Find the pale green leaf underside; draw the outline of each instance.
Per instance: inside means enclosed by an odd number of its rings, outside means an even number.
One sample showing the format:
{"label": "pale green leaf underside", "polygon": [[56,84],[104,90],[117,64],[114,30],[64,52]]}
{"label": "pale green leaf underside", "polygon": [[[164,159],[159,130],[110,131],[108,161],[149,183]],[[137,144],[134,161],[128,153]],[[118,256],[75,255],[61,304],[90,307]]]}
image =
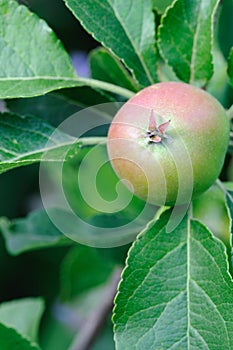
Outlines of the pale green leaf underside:
{"label": "pale green leaf underside", "polygon": [[1,63],[0,70],[0,98],[23,97],[42,94],[55,89],[77,85],[73,80],[77,78],[68,55],[60,42],[52,31],[45,22],[32,13],[24,6],[19,6],[16,1],[2,0],[0,4],[0,59]]}
{"label": "pale green leaf underside", "polygon": [[[50,220],[45,210],[38,210],[30,213],[27,217],[23,218],[15,219],[11,221],[4,217],[0,218],[0,230],[5,240],[6,247],[8,252],[13,255],[17,255],[27,251],[64,245],[72,244],[73,242],[63,235]],[[49,209],[52,210],[57,210],[55,209]]]}
{"label": "pale green leaf underside", "polygon": [[187,216],[173,232],[167,233],[165,227],[170,213],[166,212],[157,222],[151,224],[149,228],[141,235],[130,250],[126,268],[124,272],[115,303],[115,311],[114,315],[116,350],[163,349],[183,350],[190,349],[220,350],[219,349],[229,350],[233,348],[233,296],[232,283],[228,270],[226,254],[223,244],[215,239],[209,231],[200,223],[194,220],[189,221]]}
{"label": "pale green leaf underside", "polygon": [[63,161],[66,157],[67,152],[71,150],[75,152],[83,145],[96,144],[95,138],[77,139],[62,132],[57,129],[56,133],[54,128],[42,120],[31,116],[21,116],[9,113],[2,113],[0,116],[0,132],[1,136],[0,143],[0,173],[24,165],[35,163],[40,161],[43,154],[46,154],[46,161]]}
{"label": "pale green leaf underside", "polygon": [[213,39],[213,28],[214,16],[219,0],[199,0],[195,1],[183,0],[176,0],[168,9],[162,18],[161,24],[159,28],[159,38],[158,43],[160,50],[162,56],[168,64],[174,71],[179,79],[185,82],[201,86],[205,85],[211,77],[213,73],[213,59],[212,55]]}
{"label": "pale green leaf underside", "polygon": [[230,53],[228,63],[228,73],[232,87],[233,85],[233,48],[232,46]]}
{"label": "pale green leaf underside", "polygon": [[13,98],[38,96],[57,89],[76,87],[86,85],[98,89],[109,90],[130,97],[132,96],[132,92],[112,86],[106,83],[83,78],[78,78],[71,63],[69,56],[56,36],[46,23],[28,10],[25,6],[19,5],[13,0],[2,0],[0,3],[0,59],[1,63],[0,70],[0,98],[4,99]]}
{"label": "pale green leaf underside", "polygon": [[31,343],[26,339],[21,336],[17,331],[11,328],[9,328],[4,325],[0,323],[0,349],[5,350],[40,350],[39,346],[33,343]]}
{"label": "pale green leaf underside", "polygon": [[86,30],[93,35],[95,39],[101,42],[104,46],[108,48],[124,61],[127,66],[133,73],[141,86],[145,86],[150,85],[157,80],[156,69],[155,31],[154,18],[151,1],[147,0],[143,1],[139,0],[84,0],[65,0],[66,4],[73,13],[79,20]]}
{"label": "pale green leaf underside", "polygon": [[0,304],[0,322],[9,328],[13,328],[19,333],[31,341],[37,341],[38,332],[39,324],[42,314],[44,310],[44,303],[42,299],[38,298],[26,298],[7,302]]}

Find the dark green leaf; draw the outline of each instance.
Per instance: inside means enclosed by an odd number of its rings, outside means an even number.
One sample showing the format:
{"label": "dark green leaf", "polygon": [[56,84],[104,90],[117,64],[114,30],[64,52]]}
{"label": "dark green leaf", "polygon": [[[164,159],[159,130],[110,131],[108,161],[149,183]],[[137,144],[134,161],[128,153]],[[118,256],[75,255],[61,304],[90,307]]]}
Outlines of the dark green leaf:
{"label": "dark green leaf", "polygon": [[[41,332],[41,346],[43,350],[63,350],[68,349],[71,342],[77,331],[73,328],[75,323],[71,317],[72,321],[71,327],[68,327],[66,322],[61,322],[63,321],[59,319],[58,315],[53,312],[53,313],[48,314],[44,321],[43,328],[43,332]],[[61,311],[59,315],[61,315]],[[73,316],[73,309],[72,314]]]}
{"label": "dark green leaf", "polygon": [[[73,143],[75,139],[58,131],[55,136],[51,136],[54,131],[54,128],[42,120],[29,116],[21,116],[9,113],[2,113],[0,116],[0,131],[1,135],[0,146],[0,173],[16,167],[40,161],[41,155],[47,150],[56,151],[57,148],[63,149],[65,145]],[[54,161],[56,158],[54,153],[54,155]]]}
{"label": "dark green leaf", "polygon": [[226,349],[233,349],[233,290],[232,282],[228,269],[225,247],[199,222],[195,220],[189,220],[187,215],[173,232],[167,233],[165,226],[169,219],[170,211],[163,213],[158,222],[152,222],[147,229],[143,232],[130,250],[126,268],[123,274],[116,301],[114,318],[115,326],[115,337],[118,350],[151,349],[209,349],[213,350]]}
{"label": "dark green leaf", "polygon": [[228,73],[230,80],[231,85],[233,86],[233,48],[232,46],[230,53],[228,61]]}
{"label": "dark green leaf", "polygon": [[57,126],[67,118],[73,114],[79,111],[83,108],[98,104],[105,103],[113,101],[113,98],[102,91],[98,91],[93,89],[89,87],[78,87],[80,88],[66,89],[62,90],[48,94],[44,96],[40,96],[32,98],[16,99],[10,99],[6,101],[7,107],[10,111],[22,115],[30,115],[44,119],[54,126]]}
{"label": "dark green leaf", "polygon": [[[42,120],[31,116],[21,116],[9,113],[2,113],[0,116],[0,132],[1,136],[0,145],[0,173],[20,166],[40,162],[42,155],[46,153],[46,161],[56,161],[63,160],[68,150],[77,146],[77,150],[81,144],[85,143],[84,139],[76,139],[58,130],[55,131],[53,127]],[[91,140],[91,138],[86,139],[88,145]]]}
{"label": "dark green leaf", "polygon": [[79,246],[70,251],[66,257],[62,265],[61,274],[61,297],[65,300],[69,300],[88,290],[93,288],[104,283],[109,277],[114,267],[114,263],[101,257],[101,252],[93,248],[85,246]]}
{"label": "dark green leaf", "polygon": [[167,7],[171,5],[174,0],[152,0],[153,7],[159,14],[163,14],[167,8]]}
{"label": "dark green leaf", "polygon": [[229,215],[228,215],[225,197],[225,195],[221,189],[215,183],[211,188],[193,200],[193,216],[205,224],[215,236],[219,238],[227,245],[229,245],[230,239]]}
{"label": "dark green leaf", "polygon": [[11,221],[5,218],[0,218],[0,230],[3,234],[8,252],[13,255],[16,255],[26,251],[31,250],[49,247],[66,244],[71,244],[72,242],[61,233],[53,224],[50,220],[47,214],[44,210],[41,210],[30,213],[26,218],[15,219]]}
{"label": "dark green leaf", "polygon": [[219,0],[199,0],[195,1],[183,0],[176,0],[173,4],[165,13],[162,19],[159,29],[159,38],[158,43],[162,57],[174,71],[178,78],[188,83],[204,86],[212,76],[213,72],[213,57],[212,53],[213,39],[213,28],[214,16]]}
{"label": "dark green leaf", "polygon": [[207,86],[206,90],[218,100],[223,106],[227,106],[229,97],[228,96],[228,91],[229,87],[227,71],[227,62],[222,53],[218,45],[218,44],[215,43],[213,51],[213,55],[214,73]]}
{"label": "dark green leaf", "polygon": [[130,0],[118,1],[108,0],[65,0],[65,2],[72,12],[80,21],[84,28],[106,47],[119,57],[133,73],[141,86],[145,86],[150,85],[157,80],[156,69],[155,31],[154,16],[152,9],[152,5],[150,0],[143,1],[139,0],[134,1]]}
{"label": "dark green leaf", "polygon": [[92,51],[90,55],[90,60],[91,74],[94,79],[102,80],[108,82],[121,86],[133,91],[137,91],[138,87],[136,83],[132,78],[129,73],[118,59],[112,55],[109,51],[104,48],[99,48]]}
{"label": "dark green leaf", "polygon": [[13,329],[7,327],[0,323],[0,349],[5,350],[40,350],[40,348],[35,344],[30,343],[29,341],[24,338]]}
{"label": "dark green leaf", "polygon": [[231,232],[233,235],[233,185],[231,182],[231,186],[226,184],[226,186],[229,188],[227,189],[226,190],[226,200],[229,211],[229,215],[231,220]]}
{"label": "dark green leaf", "polygon": [[15,330],[26,338],[31,341],[37,341],[39,324],[42,315],[44,310],[44,303],[42,299],[25,298],[3,303],[0,306],[0,323],[1,323],[10,328],[14,328]]}

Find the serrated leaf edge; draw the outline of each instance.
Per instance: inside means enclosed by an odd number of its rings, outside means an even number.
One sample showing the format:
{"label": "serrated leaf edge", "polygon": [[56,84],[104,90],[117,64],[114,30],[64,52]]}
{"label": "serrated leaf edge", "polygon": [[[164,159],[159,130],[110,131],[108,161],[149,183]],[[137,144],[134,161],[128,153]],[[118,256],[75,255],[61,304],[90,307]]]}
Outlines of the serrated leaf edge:
{"label": "serrated leaf edge", "polygon": [[[117,307],[117,305],[116,300],[121,293],[120,288],[122,283],[123,284],[125,280],[125,272],[129,266],[129,262],[131,258],[131,252],[134,248],[140,241],[143,237],[146,232],[159,220],[160,216],[163,213],[170,209],[166,209],[161,211],[161,212],[158,217],[157,212],[154,218],[148,222],[144,229],[140,232],[132,244],[127,253],[127,256],[125,262],[125,266],[121,274],[121,279],[119,283],[117,288],[117,292],[114,299],[114,305],[112,313],[112,317],[114,336],[114,341],[116,346],[116,350],[118,350],[118,346],[116,342],[116,335],[115,331],[116,329],[116,325],[114,321],[115,315],[115,311]],[[160,232],[159,230],[157,233],[156,231],[156,236]]]}
{"label": "serrated leaf edge", "polygon": [[[114,299],[114,305],[112,318],[114,335],[114,341],[116,346],[116,350],[119,350],[118,345],[116,341],[116,325],[114,321],[116,313],[115,313],[117,306],[116,300],[121,293],[120,289],[121,285],[125,282],[125,272],[128,268],[131,257],[130,255],[135,246],[140,243],[140,241],[143,237],[147,230],[156,223],[159,219],[159,217],[154,217],[138,235],[136,239],[131,246],[127,254],[126,263],[121,275],[121,279],[118,285],[117,291],[116,295]],[[213,234],[206,225],[199,220],[192,217],[187,217],[189,236],[191,231],[190,225],[191,227],[191,222],[197,222],[209,233],[209,238],[216,242],[222,251],[226,265],[226,274],[230,279],[233,284],[233,279],[230,273],[229,264],[226,247],[224,243],[219,239],[213,235]],[[188,250],[189,244],[187,239],[187,260],[189,256],[189,248]],[[158,235],[164,227],[164,226],[158,231],[157,231],[155,235]],[[188,320],[187,333],[190,327],[190,323]],[[189,265],[187,262],[187,269],[189,269]],[[191,338],[188,335],[187,339]],[[187,284],[189,279],[187,278]],[[224,281],[225,279],[223,275]],[[189,314],[188,319],[189,321]]]}
{"label": "serrated leaf edge", "polygon": [[[164,13],[161,17],[161,22],[159,26],[158,27],[158,38],[157,43],[159,52],[165,63],[167,64],[178,79],[181,80],[177,75],[169,61],[165,56],[162,49],[160,44],[162,40],[161,37],[161,31],[164,26],[164,20],[166,17],[168,13],[176,4],[176,3],[181,0],[174,0],[171,5],[167,7]],[[211,60],[212,72],[210,72],[209,76],[204,79],[203,80],[203,86],[206,85],[211,78],[214,72],[213,48],[214,38],[214,17],[216,13],[216,11],[220,2],[220,0],[218,0],[215,5],[211,17]],[[195,81],[193,81],[193,77],[194,71],[192,68],[193,64],[193,58],[195,58],[193,54],[193,51],[196,51],[192,49],[192,54],[190,65],[190,71],[189,84],[195,85]],[[193,48],[195,45],[196,39],[195,41],[196,36],[197,30],[196,30],[193,41]]]}
{"label": "serrated leaf edge", "polygon": [[23,340],[27,341],[32,348],[33,346],[33,350],[41,350],[40,346],[38,346],[40,345],[34,342],[31,342],[28,338],[18,332],[15,328],[6,326],[4,323],[0,322],[1,325],[3,326],[7,329],[12,330]]}

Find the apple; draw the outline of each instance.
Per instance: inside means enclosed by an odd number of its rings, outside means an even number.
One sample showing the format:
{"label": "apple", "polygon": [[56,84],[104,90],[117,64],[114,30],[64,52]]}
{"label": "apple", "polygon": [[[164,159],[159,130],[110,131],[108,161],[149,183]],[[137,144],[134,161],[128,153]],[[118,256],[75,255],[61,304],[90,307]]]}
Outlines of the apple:
{"label": "apple", "polygon": [[125,181],[128,188],[140,198],[152,204],[173,206],[188,203],[195,197],[207,190],[217,179],[222,169],[229,140],[230,126],[225,110],[217,100],[205,91],[194,86],[180,82],[162,82],[148,87],[140,91],[123,105],[113,119],[109,129],[107,147],[110,161],[119,178]]}

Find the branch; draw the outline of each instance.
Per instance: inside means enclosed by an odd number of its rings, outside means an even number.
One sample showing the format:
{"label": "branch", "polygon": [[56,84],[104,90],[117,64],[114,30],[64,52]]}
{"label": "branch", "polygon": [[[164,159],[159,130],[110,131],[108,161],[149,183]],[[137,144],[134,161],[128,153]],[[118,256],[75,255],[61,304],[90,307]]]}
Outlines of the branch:
{"label": "branch", "polygon": [[79,329],[77,337],[74,340],[69,349],[70,350],[89,350],[91,345],[92,345],[105,322],[108,316],[111,311],[113,306],[113,302],[117,289],[118,283],[119,283],[122,270],[118,267],[113,273],[109,281],[106,286],[106,288],[103,294],[103,300],[101,304],[98,308],[91,313],[86,321],[80,329]]}

